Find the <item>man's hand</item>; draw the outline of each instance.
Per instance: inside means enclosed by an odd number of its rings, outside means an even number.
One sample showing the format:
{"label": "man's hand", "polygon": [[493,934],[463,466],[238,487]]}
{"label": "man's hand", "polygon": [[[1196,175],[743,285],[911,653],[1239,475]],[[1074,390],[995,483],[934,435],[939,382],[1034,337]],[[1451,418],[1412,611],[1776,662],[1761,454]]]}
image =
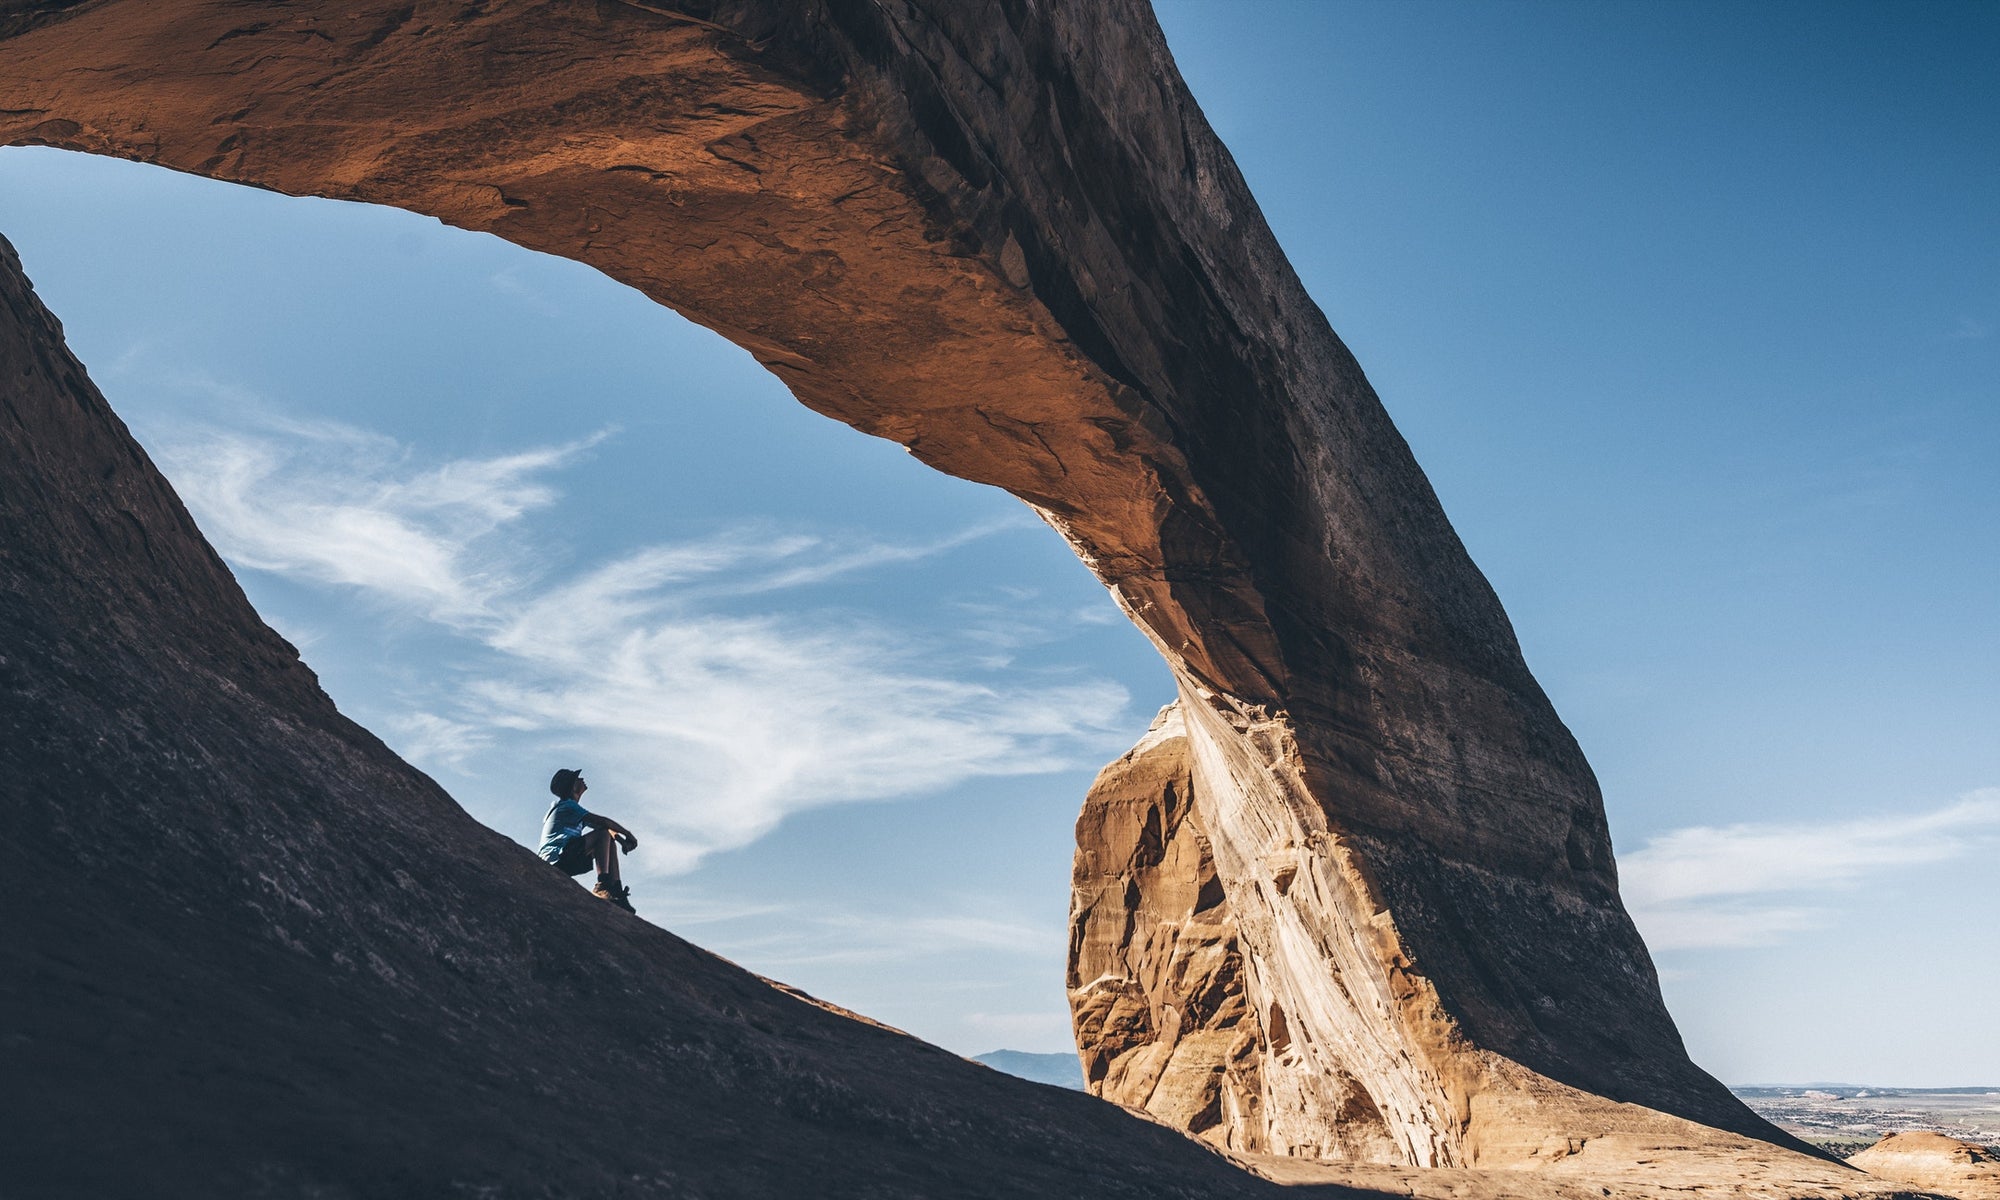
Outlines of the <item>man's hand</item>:
{"label": "man's hand", "polygon": [[621,830],[614,835],[617,839],[622,850],[628,854],[636,850],[638,843],[636,836],[629,831]]}

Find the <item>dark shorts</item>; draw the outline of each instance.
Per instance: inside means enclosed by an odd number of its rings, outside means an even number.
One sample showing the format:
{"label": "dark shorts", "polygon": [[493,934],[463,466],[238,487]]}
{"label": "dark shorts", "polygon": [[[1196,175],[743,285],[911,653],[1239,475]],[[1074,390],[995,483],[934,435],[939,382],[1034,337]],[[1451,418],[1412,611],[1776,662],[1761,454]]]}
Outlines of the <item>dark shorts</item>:
{"label": "dark shorts", "polygon": [[558,857],[551,860],[554,865],[565,874],[572,877],[581,875],[595,868],[595,860],[587,844],[588,834],[571,838],[564,845]]}

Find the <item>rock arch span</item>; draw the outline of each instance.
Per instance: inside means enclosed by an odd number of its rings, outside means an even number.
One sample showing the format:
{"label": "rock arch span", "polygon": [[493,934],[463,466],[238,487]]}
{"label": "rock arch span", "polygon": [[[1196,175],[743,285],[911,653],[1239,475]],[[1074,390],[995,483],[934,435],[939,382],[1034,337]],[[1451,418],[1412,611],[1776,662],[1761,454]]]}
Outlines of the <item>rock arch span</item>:
{"label": "rock arch span", "polygon": [[[1099,831],[1131,826],[1130,853],[1080,847],[1073,986],[1086,1057],[1144,1056],[1240,1081],[1172,1120],[1230,1144],[1297,1155],[1448,1165],[1532,1160],[1550,1141],[1681,1127],[1679,1119],[1784,1141],[1687,1060],[1644,947],[1620,904],[1602,803],[1587,763],[1525,667],[1507,620],[1353,359],[1300,286],[1138,0],[1062,5],[1006,0],[453,3],[19,0],[0,7],[0,139],[117,155],[287,192],[393,204],[590,264],[745,346],[812,408],[907,448],[936,469],[1009,489],[1064,536],[1166,657],[1180,688],[1169,737],[1150,737],[1094,793]],[[1237,964],[1202,1010],[1237,1014],[1224,1051],[1206,1049],[1170,945],[1123,942],[1102,923],[1182,928],[1199,912],[1226,934]],[[1184,916],[1172,908],[1191,875],[1160,869],[1170,841],[1207,872]],[[1131,1061],[1099,1086],[1142,1103],[1159,1083]]]}

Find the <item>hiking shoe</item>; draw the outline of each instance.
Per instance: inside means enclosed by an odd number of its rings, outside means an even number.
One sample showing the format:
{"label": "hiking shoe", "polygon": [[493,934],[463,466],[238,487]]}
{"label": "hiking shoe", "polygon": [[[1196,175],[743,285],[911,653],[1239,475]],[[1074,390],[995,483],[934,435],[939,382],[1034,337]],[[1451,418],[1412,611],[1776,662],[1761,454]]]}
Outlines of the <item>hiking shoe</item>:
{"label": "hiking shoe", "polygon": [[635,912],[629,898],[630,890],[622,885],[601,879],[593,889],[593,894],[599,898],[607,900],[628,912]]}

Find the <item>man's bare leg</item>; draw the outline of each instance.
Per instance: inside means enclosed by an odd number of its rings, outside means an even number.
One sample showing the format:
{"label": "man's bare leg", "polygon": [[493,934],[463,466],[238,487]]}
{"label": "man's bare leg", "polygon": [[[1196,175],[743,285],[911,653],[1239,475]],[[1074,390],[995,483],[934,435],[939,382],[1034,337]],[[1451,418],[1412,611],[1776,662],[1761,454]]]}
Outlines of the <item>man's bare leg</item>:
{"label": "man's bare leg", "polygon": [[633,910],[620,879],[619,859],[618,852],[620,844],[615,835],[609,829],[598,829],[587,834],[587,844],[598,870],[596,885],[592,890],[599,896],[610,900],[628,911]]}
{"label": "man's bare leg", "polygon": [[615,883],[621,879],[618,858],[618,841],[609,829],[597,829],[586,834],[586,844],[589,849],[600,880],[607,879]]}

